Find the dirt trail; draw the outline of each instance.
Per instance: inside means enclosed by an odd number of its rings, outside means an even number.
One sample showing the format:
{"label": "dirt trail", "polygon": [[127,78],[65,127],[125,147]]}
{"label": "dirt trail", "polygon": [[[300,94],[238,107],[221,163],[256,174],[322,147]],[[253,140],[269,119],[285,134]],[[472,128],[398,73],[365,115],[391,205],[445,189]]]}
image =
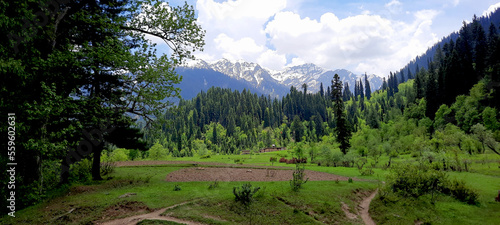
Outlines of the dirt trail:
{"label": "dirt trail", "polygon": [[190,221],[183,220],[173,217],[167,216],[163,216],[159,215],[161,214],[167,210],[175,207],[189,203],[190,202],[185,202],[183,203],[178,204],[165,208],[163,208],[147,214],[138,215],[109,221],[101,223],[97,223],[103,225],[134,225],[138,223],[143,220],[149,219],[150,220],[160,220],[176,222],[178,223],[190,225],[204,225],[201,223]]}
{"label": "dirt trail", "polygon": [[378,193],[378,189],[376,189],[371,195],[363,199],[358,206],[358,209],[360,209],[357,214],[351,213],[348,205],[343,202],[341,202],[342,206],[341,208],[344,212],[347,218],[354,220],[358,218],[359,215],[362,219],[365,225],[375,225],[375,223],[372,219],[369,214],[369,207],[372,200],[376,195]]}
{"label": "dirt trail", "polygon": [[370,216],[368,210],[369,212],[369,207],[372,200],[376,195],[378,193],[378,189],[376,189],[370,196],[364,199],[363,200],[360,204],[359,207],[361,208],[360,215],[366,225],[375,225],[375,223]]}

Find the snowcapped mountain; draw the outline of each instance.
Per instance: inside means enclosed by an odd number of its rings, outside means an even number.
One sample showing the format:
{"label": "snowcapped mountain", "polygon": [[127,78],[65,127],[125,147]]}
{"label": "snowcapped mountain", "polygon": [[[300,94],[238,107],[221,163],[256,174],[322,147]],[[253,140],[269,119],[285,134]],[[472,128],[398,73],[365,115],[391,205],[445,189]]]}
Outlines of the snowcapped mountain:
{"label": "snowcapped mountain", "polygon": [[[247,88],[260,94],[270,95],[276,97],[280,97],[286,95],[292,85],[299,88],[305,83],[308,87],[308,92],[314,93],[319,91],[321,82],[325,88],[331,84],[334,74],[338,74],[343,83],[348,83],[352,92],[354,90],[355,82],[361,79],[364,84],[364,75],[357,75],[344,69],[333,70],[327,70],[311,63],[286,68],[282,71],[274,71],[268,70],[255,63],[240,61],[232,62],[226,59],[222,59],[212,63],[208,63],[202,60],[193,61],[178,70],[179,74],[183,75],[185,82],[192,82],[198,80],[196,77],[204,79],[202,90],[207,89],[212,86],[227,87],[234,89],[240,89]],[[383,82],[381,77],[372,74],[367,76],[372,90],[378,90]],[[207,76],[209,72],[210,78],[213,82],[207,82]],[[197,84],[191,83],[188,88],[192,88]],[[229,82],[233,80],[239,81],[230,85]]]}

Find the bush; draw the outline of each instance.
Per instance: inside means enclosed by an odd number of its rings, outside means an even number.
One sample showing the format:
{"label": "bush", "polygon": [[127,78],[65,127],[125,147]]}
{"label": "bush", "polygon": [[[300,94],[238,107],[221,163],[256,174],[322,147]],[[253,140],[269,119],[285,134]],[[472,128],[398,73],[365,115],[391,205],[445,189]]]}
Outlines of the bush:
{"label": "bush", "polygon": [[416,198],[421,196],[425,194],[431,193],[432,191],[439,190],[439,188],[442,184],[447,179],[445,174],[441,171],[437,171],[429,169],[421,168],[417,166],[409,164],[405,164],[405,165],[394,167],[393,174],[389,175],[387,184],[391,191],[396,194],[405,197],[412,197]]}
{"label": "bush", "polygon": [[181,187],[179,185],[175,185],[173,190],[176,191],[180,191],[181,189]]}
{"label": "bush", "polygon": [[442,190],[443,193],[448,194],[452,196],[456,199],[471,205],[475,205],[479,203],[478,198],[478,193],[471,189],[467,187],[464,181],[460,180],[451,180],[453,181],[448,181]]}
{"label": "bush", "polygon": [[203,155],[199,157],[201,158],[199,159],[204,159],[212,157],[209,155]]}
{"label": "bush", "polygon": [[287,159],[283,157],[281,158],[280,158],[279,162],[282,163],[287,163]]}
{"label": "bush", "polygon": [[153,160],[158,160],[163,158],[167,156],[167,153],[165,148],[158,142],[157,141],[149,150],[149,158]]}
{"label": "bush", "polygon": [[290,179],[290,185],[293,191],[298,191],[302,186],[304,184],[308,181],[308,177],[304,182],[304,177],[305,175],[304,170],[305,170],[304,166],[300,164],[296,164],[296,168],[294,172],[293,173],[293,177],[291,181]]}
{"label": "bush", "polygon": [[387,185],[389,191],[403,197],[410,197],[417,198],[423,195],[437,192],[449,195],[460,201],[473,205],[478,203],[478,193],[475,191],[467,187],[464,181],[458,180],[449,180],[445,173],[441,171],[437,171],[421,165],[417,166],[409,164],[398,166],[393,169],[393,174],[388,176]]}
{"label": "bush", "polygon": [[209,185],[208,189],[214,189],[218,187],[219,185],[218,181],[216,180],[211,184]]}
{"label": "bush", "polygon": [[270,161],[272,164],[273,166],[274,162],[277,162],[277,158],[275,157],[270,157]]}
{"label": "bush", "polygon": [[111,174],[114,170],[116,166],[116,163],[112,161],[104,161],[106,162],[101,162],[101,164],[100,171],[101,175],[106,175]]}
{"label": "bush", "polygon": [[128,161],[129,159],[129,150],[121,148],[119,148],[114,150],[113,150],[110,155],[111,162],[112,161],[114,162],[119,161]]}
{"label": "bush", "polygon": [[85,183],[91,180],[92,178],[91,174],[92,162],[88,159],[84,159],[71,165],[70,168],[71,173],[70,174],[70,180],[78,182]]}
{"label": "bush", "polygon": [[260,189],[260,187],[256,187],[252,189],[252,185],[250,183],[246,183],[242,185],[241,189],[241,191],[239,187],[233,187],[233,193],[235,196],[235,201],[237,202],[241,202],[242,204],[247,206],[248,205],[253,201],[253,197],[256,192]]}

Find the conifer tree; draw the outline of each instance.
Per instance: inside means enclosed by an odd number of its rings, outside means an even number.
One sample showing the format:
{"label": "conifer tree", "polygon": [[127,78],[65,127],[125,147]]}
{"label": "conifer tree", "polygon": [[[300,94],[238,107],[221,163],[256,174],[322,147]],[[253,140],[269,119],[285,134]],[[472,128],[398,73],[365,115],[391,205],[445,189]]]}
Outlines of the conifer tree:
{"label": "conifer tree", "polygon": [[340,144],[340,149],[345,155],[350,147],[351,131],[347,123],[346,116],[344,110],[344,105],[342,95],[342,82],[336,73],[332,82],[332,88],[331,98],[334,104],[334,110],[336,122],[335,132],[336,134],[337,140]]}
{"label": "conifer tree", "polygon": [[370,84],[367,77],[366,72],[365,74],[365,95],[369,101],[371,97],[371,89]]}

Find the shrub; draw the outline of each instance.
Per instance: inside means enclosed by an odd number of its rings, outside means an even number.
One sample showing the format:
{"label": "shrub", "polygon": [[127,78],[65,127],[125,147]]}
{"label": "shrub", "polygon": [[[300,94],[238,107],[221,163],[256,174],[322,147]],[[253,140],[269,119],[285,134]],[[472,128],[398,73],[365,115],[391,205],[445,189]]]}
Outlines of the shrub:
{"label": "shrub", "polygon": [[277,158],[275,157],[270,157],[270,161],[272,164],[273,166],[274,162],[277,162]]}
{"label": "shrub", "polygon": [[116,163],[112,161],[103,161],[105,162],[101,162],[101,164],[100,171],[101,175],[106,175],[111,174],[114,170],[116,166]]}
{"label": "shrub", "polygon": [[293,191],[298,191],[302,186],[304,184],[308,181],[308,177],[304,182],[304,177],[305,175],[304,170],[305,170],[304,166],[299,163],[300,164],[296,164],[296,168],[293,173],[293,177],[291,181],[290,179],[290,185]]}
{"label": "shrub", "polygon": [[438,186],[440,186],[446,179],[444,172],[432,170],[424,168],[420,168],[417,166],[409,164],[399,166],[393,168],[393,174],[389,176],[388,181],[388,186],[392,192],[404,197],[412,197],[416,198],[421,196],[425,194],[431,193],[431,191],[438,190]]}
{"label": "shrub", "polygon": [[167,153],[165,148],[158,142],[156,142],[149,150],[149,158],[153,160],[158,160],[163,158],[167,156]]}
{"label": "shrub", "polygon": [[203,155],[199,157],[201,158],[199,159],[204,159],[212,157],[209,155]]}
{"label": "shrub", "polygon": [[448,181],[444,187],[442,188],[442,192],[446,194],[448,194],[452,196],[458,200],[466,203],[471,205],[475,205],[479,203],[478,198],[479,197],[477,192],[467,187],[464,181],[460,180],[451,180],[453,181]]}
{"label": "shrub", "polygon": [[84,183],[88,182],[92,179],[91,174],[92,162],[88,159],[84,159],[71,165],[70,168],[71,173],[70,176],[70,180],[79,182]]}
{"label": "shrub", "polygon": [[279,162],[282,163],[287,163],[287,159],[283,157],[281,158],[280,158]]}
{"label": "shrub", "polygon": [[464,181],[458,180],[449,180],[444,172],[433,170],[421,165],[417,166],[409,164],[399,166],[394,168],[394,173],[388,176],[387,184],[389,191],[403,197],[410,197],[417,198],[423,195],[437,192],[452,196],[458,200],[473,205],[478,203],[478,193],[475,191],[467,187]]}
{"label": "shrub", "polygon": [[111,161],[115,161],[113,162],[120,161],[128,161],[129,159],[129,150],[121,148],[119,148],[114,150],[113,150],[110,155]]}
{"label": "shrub", "polygon": [[367,176],[375,174],[374,173],[374,172],[372,168],[368,168],[360,170],[360,174],[363,176]]}
{"label": "shrub", "polygon": [[176,191],[180,191],[181,189],[181,187],[179,185],[175,185],[173,190]]}
{"label": "shrub", "polygon": [[218,181],[216,180],[211,184],[209,185],[208,189],[214,189],[218,187],[219,185]]}
{"label": "shrub", "polygon": [[253,201],[253,197],[256,192],[260,189],[260,187],[256,187],[252,189],[252,185],[250,183],[246,183],[242,185],[241,189],[241,191],[239,187],[233,187],[233,193],[235,196],[235,201],[238,202],[242,203],[242,204],[247,206],[248,205]]}

